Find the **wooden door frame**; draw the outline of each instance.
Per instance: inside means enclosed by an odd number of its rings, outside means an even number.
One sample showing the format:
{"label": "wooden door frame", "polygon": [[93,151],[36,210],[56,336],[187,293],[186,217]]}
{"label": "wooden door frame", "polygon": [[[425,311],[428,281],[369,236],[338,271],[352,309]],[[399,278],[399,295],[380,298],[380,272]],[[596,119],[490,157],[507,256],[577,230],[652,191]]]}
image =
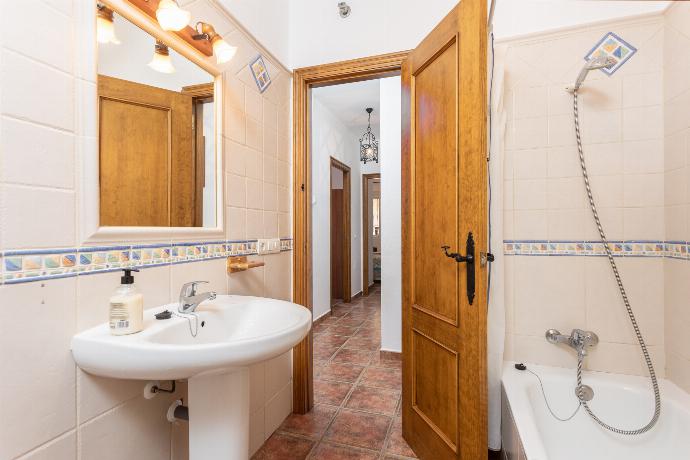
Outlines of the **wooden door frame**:
{"label": "wooden door frame", "polygon": [[[293,71],[293,208],[294,212],[293,231],[293,302],[303,305],[312,310],[311,193],[311,90],[317,87],[375,79],[400,74],[403,60],[407,57],[408,51],[400,52],[297,69]],[[313,338],[311,330],[305,339],[293,348],[293,413],[307,413],[313,406]]]}
{"label": "wooden door frame", "polygon": [[[330,157],[330,167],[341,170],[343,174],[343,190],[344,202],[343,207],[344,215],[342,232],[344,236],[343,241],[343,251],[345,266],[342,277],[344,293],[343,302],[350,303],[352,299],[351,266],[351,240],[352,236],[351,221],[351,171],[350,167],[333,157]],[[331,173],[329,191],[332,190],[332,175]],[[330,269],[332,274],[332,257],[331,259]],[[332,292],[333,291],[331,286],[331,300],[333,299]],[[329,199],[331,198],[329,193]]]}
{"label": "wooden door frame", "polygon": [[381,173],[370,173],[368,174],[362,174],[362,239],[363,243],[362,250],[362,277],[363,283],[362,296],[368,296],[369,292],[369,249],[369,190],[368,185],[369,179],[381,178]]}

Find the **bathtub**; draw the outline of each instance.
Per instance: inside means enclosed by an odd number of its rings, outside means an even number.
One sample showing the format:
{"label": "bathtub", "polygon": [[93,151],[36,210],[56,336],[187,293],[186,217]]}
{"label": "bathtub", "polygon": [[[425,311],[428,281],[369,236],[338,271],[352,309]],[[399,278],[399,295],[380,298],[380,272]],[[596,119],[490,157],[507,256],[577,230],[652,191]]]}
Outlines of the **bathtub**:
{"label": "bathtub", "polygon": [[[582,408],[571,421],[561,422],[553,418],[546,407],[537,378],[528,372],[516,370],[513,363],[505,363],[503,375],[502,436],[504,455],[507,460],[657,460],[690,458],[690,396],[669,381],[660,380],[662,407],[660,420],[650,432],[636,436],[625,436],[608,432],[595,423]],[[653,413],[654,399],[648,378],[597,372],[585,372],[583,383],[591,386],[596,393],[589,406],[602,420],[614,426],[629,429],[644,426]],[[551,407],[558,416],[564,418],[572,413],[578,404],[574,394],[575,370],[526,364],[528,368],[540,376]]]}

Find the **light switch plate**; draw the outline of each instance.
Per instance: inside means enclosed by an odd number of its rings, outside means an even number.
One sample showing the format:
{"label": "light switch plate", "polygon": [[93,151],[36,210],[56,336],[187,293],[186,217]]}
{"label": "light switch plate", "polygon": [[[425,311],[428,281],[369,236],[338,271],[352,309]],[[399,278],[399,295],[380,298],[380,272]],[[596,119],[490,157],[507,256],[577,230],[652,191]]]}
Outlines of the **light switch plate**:
{"label": "light switch plate", "polygon": [[280,238],[273,238],[271,239],[258,239],[258,254],[260,255],[278,253],[280,252]]}

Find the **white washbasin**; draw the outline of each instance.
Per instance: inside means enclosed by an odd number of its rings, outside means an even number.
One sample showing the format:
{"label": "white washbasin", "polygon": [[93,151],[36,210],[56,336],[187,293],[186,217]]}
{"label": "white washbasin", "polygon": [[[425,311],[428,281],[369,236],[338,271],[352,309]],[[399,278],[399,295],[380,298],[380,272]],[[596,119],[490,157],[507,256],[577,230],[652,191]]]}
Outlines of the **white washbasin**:
{"label": "white washbasin", "polygon": [[75,362],[86,372],[105,377],[129,379],[159,380],[187,379],[209,372],[227,372],[275,357],[289,350],[305,337],[311,326],[311,312],[304,307],[289,302],[266,298],[230,295],[219,295],[215,300],[202,303],[196,310],[198,318],[198,331],[195,338],[192,333],[196,328],[194,318],[174,316],[166,320],[156,320],[154,314],[167,310],[177,313],[177,303],[144,311],[144,331],[135,334],[120,336],[111,335],[107,322],[73,336],[71,345]]}
{"label": "white washbasin", "polygon": [[299,305],[274,299],[228,295],[219,295],[215,300],[202,303],[196,310],[198,325],[191,315],[178,316],[158,321],[154,315],[165,310],[177,313],[177,303],[144,311],[144,331],[126,336],[112,336],[107,323],[74,335],[71,346],[74,358],[79,367],[92,374],[114,378],[152,380],[188,379],[186,403],[189,415],[189,460],[247,460],[249,443],[249,411],[250,387],[248,366],[285,353],[301,341],[308,333],[312,322],[311,311]]}

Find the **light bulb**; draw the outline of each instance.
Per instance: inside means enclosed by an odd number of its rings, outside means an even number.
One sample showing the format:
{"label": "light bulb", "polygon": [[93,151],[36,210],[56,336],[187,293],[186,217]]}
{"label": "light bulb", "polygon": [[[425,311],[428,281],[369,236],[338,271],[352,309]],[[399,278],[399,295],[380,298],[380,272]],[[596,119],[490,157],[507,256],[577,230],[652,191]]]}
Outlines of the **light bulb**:
{"label": "light bulb", "polygon": [[220,64],[225,63],[231,60],[235,55],[237,51],[237,47],[229,45],[227,42],[218,36],[216,36],[212,41],[213,52],[216,57],[217,63]]}
{"label": "light bulb", "polygon": [[116,44],[120,43],[115,34],[113,15],[113,11],[108,8],[103,6],[99,6],[96,19],[97,31],[97,42],[104,44],[111,43]]}
{"label": "light bulb", "polygon": [[161,0],[156,11],[156,15],[158,22],[163,29],[167,31],[179,31],[189,24],[191,17],[191,13],[180,8],[175,0]]}
{"label": "light bulb", "polygon": [[172,61],[169,55],[169,51],[167,46],[161,42],[157,40],[154,53],[152,60],[148,63],[149,67],[159,72],[169,74],[174,73],[175,69],[172,63]]}

